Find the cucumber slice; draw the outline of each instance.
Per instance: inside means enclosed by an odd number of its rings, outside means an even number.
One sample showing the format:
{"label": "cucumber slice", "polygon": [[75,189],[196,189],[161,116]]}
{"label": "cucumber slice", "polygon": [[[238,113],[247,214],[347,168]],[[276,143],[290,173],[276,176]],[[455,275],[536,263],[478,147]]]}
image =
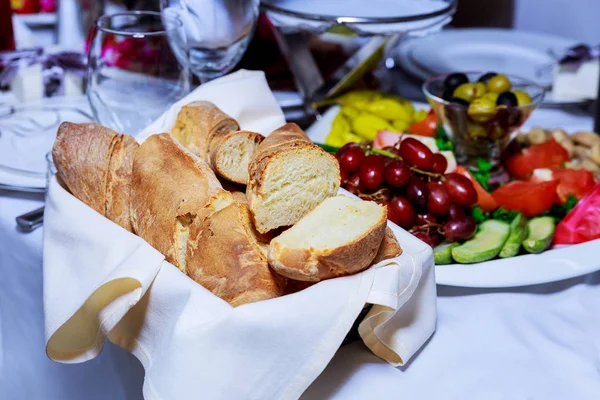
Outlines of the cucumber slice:
{"label": "cucumber slice", "polygon": [[510,225],[506,222],[495,220],[487,220],[480,225],[477,233],[473,238],[452,249],[452,256],[455,261],[461,263],[475,263],[489,260],[497,256],[503,247],[509,236],[510,232]]}
{"label": "cucumber slice", "polygon": [[530,220],[527,224],[527,236],[522,244],[526,251],[535,254],[540,253],[549,248],[552,242],[555,231],[555,221],[553,217],[547,216],[542,217],[537,217]]}
{"label": "cucumber slice", "polygon": [[436,265],[440,265],[449,264],[453,263],[452,253],[452,249],[459,245],[456,242],[452,243],[444,242],[434,248],[434,260]]}
{"label": "cucumber slice", "polygon": [[523,213],[518,213],[512,221],[510,225],[511,232],[507,240],[499,254],[499,258],[505,258],[512,257],[518,254],[522,243],[525,239],[527,235],[527,220]]}

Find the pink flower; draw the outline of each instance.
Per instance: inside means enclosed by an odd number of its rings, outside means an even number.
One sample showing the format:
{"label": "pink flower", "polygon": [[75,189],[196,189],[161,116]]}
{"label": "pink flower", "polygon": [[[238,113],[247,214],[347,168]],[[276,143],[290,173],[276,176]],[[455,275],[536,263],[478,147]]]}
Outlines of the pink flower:
{"label": "pink flower", "polygon": [[57,5],[57,4],[56,0],[40,0],[40,7],[42,12],[52,12],[56,11]]}

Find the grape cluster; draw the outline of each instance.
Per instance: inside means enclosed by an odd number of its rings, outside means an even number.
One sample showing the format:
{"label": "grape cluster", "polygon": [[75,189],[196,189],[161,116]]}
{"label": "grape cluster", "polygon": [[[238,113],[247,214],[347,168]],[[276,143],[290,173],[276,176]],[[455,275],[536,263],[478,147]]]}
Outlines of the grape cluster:
{"label": "grape cluster", "polygon": [[477,227],[476,223],[469,213],[469,209],[477,203],[477,192],[469,179],[456,173],[443,174],[447,167],[447,159],[441,154],[432,152],[425,144],[413,138],[406,138],[393,146],[380,150],[364,144],[348,143],[339,150],[336,155],[340,165],[342,187],[365,200],[371,200],[387,206],[389,219],[433,247],[440,243],[443,239],[450,242],[466,240],[473,236]]}

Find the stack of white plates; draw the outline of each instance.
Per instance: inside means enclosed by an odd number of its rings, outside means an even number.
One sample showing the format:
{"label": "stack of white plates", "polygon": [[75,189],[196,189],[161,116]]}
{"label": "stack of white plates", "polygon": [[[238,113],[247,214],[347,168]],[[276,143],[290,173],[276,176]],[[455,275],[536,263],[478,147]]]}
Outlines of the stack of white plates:
{"label": "stack of white plates", "polygon": [[[559,54],[568,48],[578,44],[575,40],[544,34],[502,29],[451,29],[421,38],[407,39],[396,48],[393,55],[398,66],[415,78],[425,80],[436,75],[460,71],[491,71],[519,76],[535,82],[547,88],[551,87],[553,82],[552,67],[555,62],[554,54]],[[578,104],[584,101],[555,99],[548,91],[544,104],[557,106]]]}
{"label": "stack of white plates", "polygon": [[10,188],[23,191],[40,192],[45,190],[47,165],[46,154],[50,152],[54,141],[59,124],[64,121],[79,122],[89,122],[91,117],[87,99],[83,96],[51,98],[29,103],[21,103],[1,102],[0,107],[0,188]]}

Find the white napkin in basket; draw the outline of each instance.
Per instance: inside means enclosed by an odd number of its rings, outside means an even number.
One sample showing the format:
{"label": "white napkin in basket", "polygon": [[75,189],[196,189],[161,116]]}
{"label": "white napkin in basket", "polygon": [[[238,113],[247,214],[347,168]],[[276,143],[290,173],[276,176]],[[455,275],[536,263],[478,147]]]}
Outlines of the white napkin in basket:
{"label": "white napkin in basket", "polygon": [[[431,249],[398,227],[392,226],[404,250],[403,255],[357,275],[324,281],[296,294],[233,308],[181,273],[144,241],[101,216],[65,191],[53,178],[50,184],[45,216],[44,241],[44,305],[48,356],[57,361],[73,363],[86,361],[99,353],[106,338],[134,354],[145,367],[144,395],[145,399],[183,399],[200,397],[210,399],[297,399],[326,366],[366,303],[376,304],[360,325],[359,331],[365,342],[375,353],[394,365],[403,365],[422,345],[435,329],[435,288]],[[224,94],[219,80],[195,90],[183,103],[199,99],[214,101],[227,112],[239,119],[243,127],[253,126],[260,132],[267,133],[281,123],[280,112],[261,73],[241,72],[223,79],[225,88],[235,88],[236,95],[227,103],[218,103]],[[168,122],[158,121],[159,131],[169,129]],[[244,104],[254,111],[247,113]],[[260,104],[265,114],[257,111]]]}

